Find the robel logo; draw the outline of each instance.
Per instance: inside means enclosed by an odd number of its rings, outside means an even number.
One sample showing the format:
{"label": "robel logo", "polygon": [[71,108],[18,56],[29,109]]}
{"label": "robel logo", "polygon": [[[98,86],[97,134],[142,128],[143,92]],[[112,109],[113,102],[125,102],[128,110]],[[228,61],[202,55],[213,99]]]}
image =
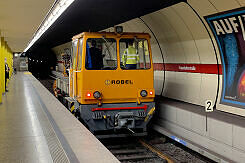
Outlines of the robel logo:
{"label": "robel logo", "polygon": [[105,84],[108,85],[114,85],[119,84],[117,85],[122,84],[133,84],[133,81],[131,80],[105,80]]}
{"label": "robel logo", "polygon": [[105,84],[108,85],[110,85],[110,80],[105,80]]}

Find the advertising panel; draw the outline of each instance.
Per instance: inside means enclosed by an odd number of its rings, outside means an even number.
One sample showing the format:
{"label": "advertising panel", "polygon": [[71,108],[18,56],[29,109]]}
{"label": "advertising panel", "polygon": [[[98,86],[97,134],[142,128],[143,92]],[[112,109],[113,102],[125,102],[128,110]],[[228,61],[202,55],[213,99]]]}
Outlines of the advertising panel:
{"label": "advertising panel", "polygon": [[214,35],[218,45],[222,61],[223,86],[222,91],[222,95],[220,103],[226,105],[234,106],[236,107],[245,108],[245,29],[244,31],[245,25],[245,8],[241,8],[233,10],[212,15],[207,16],[205,18],[211,29]]}

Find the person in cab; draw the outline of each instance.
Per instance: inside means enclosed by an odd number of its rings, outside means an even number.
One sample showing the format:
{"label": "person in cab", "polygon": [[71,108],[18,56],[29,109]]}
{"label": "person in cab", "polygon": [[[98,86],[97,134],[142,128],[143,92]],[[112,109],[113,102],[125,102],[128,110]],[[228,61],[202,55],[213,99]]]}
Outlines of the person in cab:
{"label": "person in cab", "polygon": [[126,69],[135,69],[137,68],[137,64],[139,61],[139,54],[138,56],[137,51],[133,46],[133,42],[135,41],[131,40],[128,43],[128,48],[126,48],[122,56],[122,58],[123,64]]}
{"label": "person in cab", "polygon": [[96,47],[96,43],[97,44],[95,40],[92,40],[91,45],[93,46],[89,49],[90,51],[91,58],[92,64],[92,69],[95,70],[101,70],[103,67],[103,60],[102,51],[98,48]]}

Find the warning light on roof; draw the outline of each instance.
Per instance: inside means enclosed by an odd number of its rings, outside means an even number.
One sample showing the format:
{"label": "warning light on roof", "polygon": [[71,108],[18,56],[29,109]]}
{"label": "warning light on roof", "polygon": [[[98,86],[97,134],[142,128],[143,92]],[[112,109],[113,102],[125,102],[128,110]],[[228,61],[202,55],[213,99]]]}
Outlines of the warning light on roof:
{"label": "warning light on roof", "polygon": [[114,29],[115,33],[120,34],[124,33],[123,32],[123,26],[115,26]]}

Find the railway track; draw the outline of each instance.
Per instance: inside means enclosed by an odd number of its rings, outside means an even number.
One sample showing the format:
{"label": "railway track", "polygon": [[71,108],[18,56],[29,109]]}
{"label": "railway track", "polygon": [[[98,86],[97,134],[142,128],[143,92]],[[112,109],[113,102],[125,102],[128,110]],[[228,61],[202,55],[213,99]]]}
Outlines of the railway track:
{"label": "railway track", "polygon": [[52,78],[47,79],[43,80],[39,79],[39,81],[53,94],[54,94],[53,89],[53,85],[55,80]]}
{"label": "railway track", "polygon": [[123,163],[130,162],[135,162],[139,163],[143,162],[152,163],[158,163],[156,162],[163,163],[174,163],[174,161],[163,153],[158,149],[154,147],[148,142],[144,139],[139,139],[135,138],[129,139],[124,138],[126,139],[116,139],[102,140],[102,142],[111,152],[113,154],[117,157],[117,159]]}
{"label": "railway track", "polygon": [[[117,138],[99,139],[119,160],[124,163],[124,162],[151,163],[166,163],[170,163],[174,162],[179,163],[213,163],[215,162],[199,154],[168,138],[154,131],[149,131],[148,136],[141,139],[134,137],[121,138]],[[39,81],[53,94],[53,90],[52,88],[54,79],[47,79]]]}
{"label": "railway track", "polygon": [[195,152],[172,140],[156,132],[152,131],[147,137],[141,138],[130,137],[126,138],[117,138],[104,140],[100,140],[118,159],[120,161],[124,163],[129,163],[133,162],[142,163],[190,163],[215,163],[215,162]]}

